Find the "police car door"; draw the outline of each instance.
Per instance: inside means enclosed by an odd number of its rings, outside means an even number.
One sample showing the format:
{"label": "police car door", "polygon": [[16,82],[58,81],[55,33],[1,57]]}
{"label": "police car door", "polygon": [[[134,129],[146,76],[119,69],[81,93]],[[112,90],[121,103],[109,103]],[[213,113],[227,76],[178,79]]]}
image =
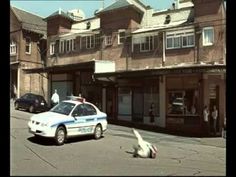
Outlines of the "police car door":
{"label": "police car door", "polygon": [[74,119],[74,124],[69,127],[68,126],[68,130],[67,132],[69,136],[78,135],[79,135],[83,134],[82,127],[86,126],[86,122],[84,109],[84,105],[82,104],[79,105],[78,104],[74,110],[73,110],[72,114],[71,114]]}
{"label": "police car door", "polygon": [[73,126],[71,126],[68,130],[68,135],[70,136],[77,135],[90,134],[92,131],[91,118],[88,114],[85,104],[79,104],[81,105],[77,105],[77,107],[73,110],[72,115],[74,118],[74,122]]}

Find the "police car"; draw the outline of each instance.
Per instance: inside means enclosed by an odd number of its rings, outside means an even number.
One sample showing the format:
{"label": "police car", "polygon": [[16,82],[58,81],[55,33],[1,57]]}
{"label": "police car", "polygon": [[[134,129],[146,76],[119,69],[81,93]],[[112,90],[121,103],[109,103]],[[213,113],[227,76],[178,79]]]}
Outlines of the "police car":
{"label": "police car", "polygon": [[58,146],[59,145],[63,145],[66,139],[74,136],[87,135],[94,135],[94,139],[99,139],[103,134],[103,132],[107,130],[107,117],[106,113],[102,112],[94,105],[92,103],[86,102],[84,98],[75,98],[70,100],[66,100],[61,102],[50,110],[50,111],[33,115],[28,123],[29,132],[37,136],[47,137],[50,138],[54,138]]}

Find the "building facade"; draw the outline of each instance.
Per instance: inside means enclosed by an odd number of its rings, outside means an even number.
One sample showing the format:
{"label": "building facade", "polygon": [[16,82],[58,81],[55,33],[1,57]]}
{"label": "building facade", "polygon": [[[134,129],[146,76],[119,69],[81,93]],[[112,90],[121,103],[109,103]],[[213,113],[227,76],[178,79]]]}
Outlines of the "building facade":
{"label": "building facade", "polygon": [[[49,90],[59,89],[60,95],[64,98],[68,95],[76,95],[80,94],[107,113],[110,121],[114,120],[156,127],[200,135],[204,135],[203,120],[203,105],[208,105],[211,112],[214,104],[219,109],[219,115],[217,122],[217,133],[221,132],[225,116],[225,79],[226,73],[225,50],[225,8],[222,0],[177,0],[168,10],[156,11],[149,6],[145,5],[139,1],[129,0],[120,0],[101,10],[96,12],[95,17],[87,19],[74,20],[70,14],[59,10],[47,18],[48,34],[47,42],[50,47],[47,56],[47,68],[27,70],[30,72],[45,72],[49,74]],[[150,104],[154,104],[154,123],[150,119]],[[204,9],[209,6],[211,10]],[[209,119],[211,124],[212,120],[210,115]]]}
{"label": "building facade", "polygon": [[36,15],[14,7],[10,7],[10,72],[11,98],[18,98],[24,94],[29,92],[42,95],[47,97],[47,85],[48,81],[45,74],[40,74],[36,73],[26,74],[23,69],[31,68],[35,68],[44,66],[46,57],[46,23],[42,19],[42,18]]}

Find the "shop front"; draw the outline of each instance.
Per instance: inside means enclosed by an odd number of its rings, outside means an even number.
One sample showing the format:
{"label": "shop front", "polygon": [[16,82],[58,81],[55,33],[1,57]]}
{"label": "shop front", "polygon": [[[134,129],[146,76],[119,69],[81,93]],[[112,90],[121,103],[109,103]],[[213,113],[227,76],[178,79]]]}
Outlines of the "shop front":
{"label": "shop front", "polygon": [[[154,126],[163,128],[168,131],[182,133],[185,135],[201,136],[205,136],[205,132],[203,124],[203,109],[204,105],[208,105],[210,110],[209,120],[211,125],[210,130],[212,133],[212,119],[211,114],[213,106],[216,105],[219,115],[217,121],[217,133],[219,134],[223,126],[225,115],[225,65],[200,65],[196,66],[164,68],[134,71],[122,71],[118,72],[95,74],[96,81],[102,78],[107,78],[109,85],[102,85],[106,90],[106,111],[109,119],[124,122],[131,122],[135,124],[139,124]],[[154,122],[151,121],[149,111],[152,104],[154,105],[153,113],[154,115]]]}

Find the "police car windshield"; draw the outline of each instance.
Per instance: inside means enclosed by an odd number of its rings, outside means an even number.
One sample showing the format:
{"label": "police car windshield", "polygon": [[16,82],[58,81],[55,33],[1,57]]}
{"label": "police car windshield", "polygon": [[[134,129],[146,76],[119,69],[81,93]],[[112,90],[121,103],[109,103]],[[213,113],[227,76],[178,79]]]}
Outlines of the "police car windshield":
{"label": "police car windshield", "polygon": [[75,104],[73,103],[64,102],[60,102],[60,103],[51,109],[50,112],[54,112],[66,115],[69,115],[72,110],[75,106]]}

